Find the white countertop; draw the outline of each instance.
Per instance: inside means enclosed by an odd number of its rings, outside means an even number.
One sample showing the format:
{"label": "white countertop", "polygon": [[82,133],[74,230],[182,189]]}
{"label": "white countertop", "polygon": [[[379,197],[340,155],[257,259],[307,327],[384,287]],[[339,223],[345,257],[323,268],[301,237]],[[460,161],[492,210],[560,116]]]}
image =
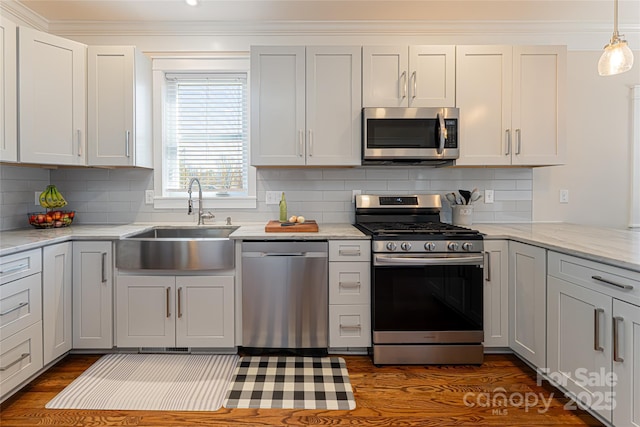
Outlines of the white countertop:
{"label": "white countertop", "polygon": [[[473,224],[472,228],[476,229],[485,234],[487,239],[507,239],[514,240],[640,272],[640,232],[636,231],[589,226],[565,223],[520,223],[518,224]],[[190,224],[144,223],[124,225],[74,225],[65,228],[41,230],[35,229],[26,229],[0,232],[0,256],[70,240],[116,240],[136,232],[158,225],[186,226]],[[367,239],[370,238],[349,224],[319,224],[319,233],[268,233],[264,231],[265,223],[236,224],[240,227],[230,235],[231,239],[244,240],[308,240],[343,239]]]}
{"label": "white countertop", "polygon": [[508,239],[530,244],[592,260],[640,272],[640,231],[625,230],[566,223],[533,223],[529,224],[473,224],[471,227],[485,234],[487,239]]}

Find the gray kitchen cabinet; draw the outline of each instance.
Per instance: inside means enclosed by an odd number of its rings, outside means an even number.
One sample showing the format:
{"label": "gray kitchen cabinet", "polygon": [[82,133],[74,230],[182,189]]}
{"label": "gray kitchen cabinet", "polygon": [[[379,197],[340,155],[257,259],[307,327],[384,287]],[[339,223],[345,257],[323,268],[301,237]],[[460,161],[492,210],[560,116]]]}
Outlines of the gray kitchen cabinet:
{"label": "gray kitchen cabinet", "polygon": [[360,165],[361,159],[361,48],[350,46],[253,46],[251,50],[251,164],[255,166],[299,166],[308,165],[321,166]]}
{"label": "gray kitchen cabinet", "polygon": [[133,46],[88,46],[88,92],[87,165],[92,166],[125,166],[152,167],[152,116],[151,111],[152,77],[151,60]]}
{"label": "gray kitchen cabinet", "polygon": [[0,84],[0,123],[2,123],[0,130],[0,161],[5,162],[16,162],[18,153],[17,126],[17,44],[16,36],[17,28],[15,23],[0,15],[0,73],[3,77],[3,84]]}
{"label": "gray kitchen cabinet", "polygon": [[27,251],[1,257],[0,264],[0,399],[7,397],[43,367],[42,306],[42,253],[40,249]]}
{"label": "gray kitchen cabinet", "polygon": [[460,140],[465,142],[460,147],[460,156],[455,165],[479,166],[496,165],[530,165],[534,166],[564,164],[566,148],[565,124],[566,82],[566,46],[491,46],[473,45],[456,47],[456,104],[464,118],[460,124]]}
{"label": "gray kitchen cabinet", "polygon": [[329,245],[329,349],[341,348],[366,348],[371,346],[371,287],[370,240],[330,240]]}
{"label": "gray kitchen cabinet", "polygon": [[43,269],[42,284],[43,306],[43,336],[44,366],[71,350],[72,346],[72,242],[66,242],[43,247]]}
{"label": "gray kitchen cabinet", "polygon": [[29,28],[18,27],[19,133],[19,160],[23,163],[30,163],[64,165],[86,165],[86,45]]}
{"label": "gray kitchen cabinet", "polygon": [[363,63],[363,107],[455,107],[455,71],[456,67],[455,46],[451,45],[426,45],[422,46],[364,46],[362,51]]}
{"label": "gray kitchen cabinet", "polygon": [[119,274],[118,279],[118,288],[116,293],[117,333],[117,347],[173,347],[230,348],[235,346],[234,301],[234,276],[159,276],[127,275]]}
{"label": "gray kitchen cabinet", "polygon": [[640,273],[550,251],[548,257],[548,282],[547,359],[550,379],[576,401],[584,405],[603,419],[616,426],[627,426],[640,425],[640,415],[636,412],[640,399],[640,358],[637,353],[640,348]]}
{"label": "gray kitchen cabinet", "polygon": [[484,331],[484,348],[494,347],[507,348],[509,344],[509,302],[508,298],[509,278],[509,261],[508,240],[488,240],[484,240],[485,261],[484,294],[484,313],[483,317]]}
{"label": "gray kitchen cabinet", "polygon": [[514,352],[536,367],[546,367],[546,250],[536,246],[515,242],[509,242],[509,345]]}
{"label": "gray kitchen cabinet", "polygon": [[112,241],[75,241],[73,245],[73,276],[72,293],[73,349],[111,349],[113,345],[113,258]]}

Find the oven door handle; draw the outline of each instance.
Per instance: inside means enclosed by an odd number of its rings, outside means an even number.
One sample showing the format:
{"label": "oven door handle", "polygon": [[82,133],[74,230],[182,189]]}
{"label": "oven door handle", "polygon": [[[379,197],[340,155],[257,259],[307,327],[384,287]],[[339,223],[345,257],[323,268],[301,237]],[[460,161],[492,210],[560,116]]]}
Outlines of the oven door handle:
{"label": "oven door handle", "polygon": [[400,256],[396,255],[374,254],[374,266],[395,265],[423,265],[427,266],[436,265],[477,265],[482,266],[484,261],[484,256],[481,254],[477,255],[443,256],[426,255],[422,256],[418,255]]}

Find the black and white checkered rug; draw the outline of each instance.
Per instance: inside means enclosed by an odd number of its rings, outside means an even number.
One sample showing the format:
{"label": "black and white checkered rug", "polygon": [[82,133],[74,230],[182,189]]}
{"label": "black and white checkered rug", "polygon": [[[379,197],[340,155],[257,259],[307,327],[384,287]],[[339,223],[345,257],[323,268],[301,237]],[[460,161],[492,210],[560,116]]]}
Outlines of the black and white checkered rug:
{"label": "black and white checkered rug", "polygon": [[355,402],[345,362],[342,358],[287,357],[280,356],[276,357],[244,357],[240,359],[225,398],[224,408],[269,408],[298,409],[325,409],[350,410],[355,408]]}

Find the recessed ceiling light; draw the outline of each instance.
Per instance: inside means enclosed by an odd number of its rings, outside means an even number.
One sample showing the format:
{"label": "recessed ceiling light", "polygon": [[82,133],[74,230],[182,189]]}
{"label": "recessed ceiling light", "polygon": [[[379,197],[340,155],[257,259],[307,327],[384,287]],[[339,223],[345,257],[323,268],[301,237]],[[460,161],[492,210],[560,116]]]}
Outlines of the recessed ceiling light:
{"label": "recessed ceiling light", "polygon": [[198,4],[198,0],[185,0],[186,3],[191,6],[197,6]]}

